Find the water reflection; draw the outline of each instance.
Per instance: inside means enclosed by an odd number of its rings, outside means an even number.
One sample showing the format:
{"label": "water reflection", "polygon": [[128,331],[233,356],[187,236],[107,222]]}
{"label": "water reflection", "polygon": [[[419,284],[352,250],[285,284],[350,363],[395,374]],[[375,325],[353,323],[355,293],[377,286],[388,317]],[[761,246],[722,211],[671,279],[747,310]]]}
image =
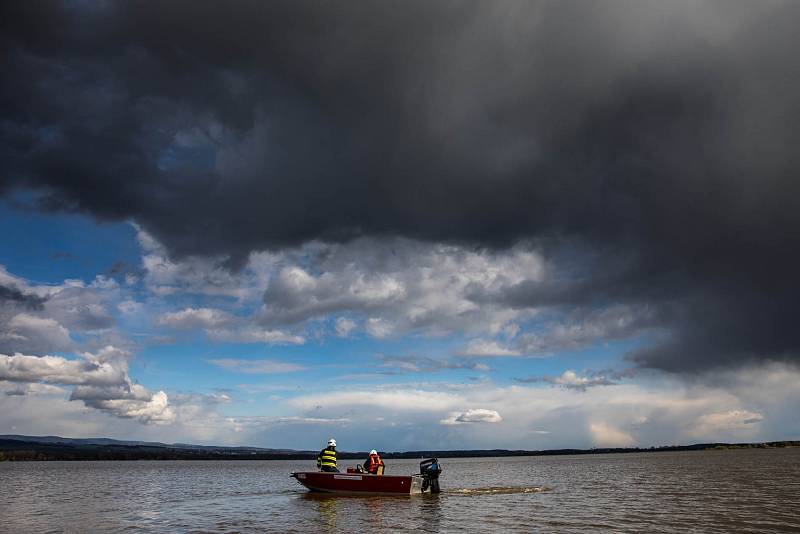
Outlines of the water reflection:
{"label": "water reflection", "polygon": [[422,529],[426,531],[439,532],[442,518],[442,501],[443,497],[439,495],[424,494],[416,496],[416,500],[419,505],[419,510],[418,515],[422,523]]}
{"label": "water reflection", "polygon": [[[578,532],[596,531],[669,533],[677,531],[728,532],[735,530],[800,532],[799,506],[800,449],[639,454],[489,459],[449,459],[441,494],[387,497],[347,496],[309,493],[288,476],[288,472],[309,468],[302,462],[85,462],[0,463],[0,532],[192,532],[407,532],[516,532],[545,531]],[[418,461],[393,461],[393,472],[416,472]]]}
{"label": "water reflection", "polygon": [[324,495],[316,499],[317,507],[321,525],[329,532],[333,532],[337,531],[337,509],[339,501],[333,496],[326,496]]}
{"label": "water reflection", "polygon": [[300,494],[300,504],[307,506],[316,512],[317,522],[322,530],[332,532],[339,532],[358,529],[358,525],[369,524],[374,530],[391,530],[393,525],[397,524],[397,511],[403,507],[412,497],[380,496],[338,495],[322,493],[309,493]]}

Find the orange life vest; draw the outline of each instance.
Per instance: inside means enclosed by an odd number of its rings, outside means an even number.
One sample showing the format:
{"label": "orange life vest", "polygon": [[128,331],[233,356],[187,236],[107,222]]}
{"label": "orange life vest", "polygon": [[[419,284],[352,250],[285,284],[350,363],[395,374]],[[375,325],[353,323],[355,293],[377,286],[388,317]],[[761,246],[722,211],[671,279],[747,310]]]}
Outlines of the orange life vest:
{"label": "orange life vest", "polygon": [[383,462],[379,455],[375,454],[369,454],[369,460],[368,473],[377,474],[379,466],[384,466]]}

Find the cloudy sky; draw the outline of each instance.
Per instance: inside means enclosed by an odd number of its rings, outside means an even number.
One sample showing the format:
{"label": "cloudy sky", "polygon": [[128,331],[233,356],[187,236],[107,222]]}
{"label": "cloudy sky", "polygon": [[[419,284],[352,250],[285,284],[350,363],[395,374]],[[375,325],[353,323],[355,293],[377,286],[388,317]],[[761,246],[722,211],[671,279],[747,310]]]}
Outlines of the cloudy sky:
{"label": "cloudy sky", "polygon": [[0,12],[0,327],[0,432],[317,449],[331,435],[346,449],[593,447],[800,438],[800,335],[795,312],[800,298],[800,62],[800,3],[789,1],[546,1],[218,2],[116,3],[75,1],[6,2]]}

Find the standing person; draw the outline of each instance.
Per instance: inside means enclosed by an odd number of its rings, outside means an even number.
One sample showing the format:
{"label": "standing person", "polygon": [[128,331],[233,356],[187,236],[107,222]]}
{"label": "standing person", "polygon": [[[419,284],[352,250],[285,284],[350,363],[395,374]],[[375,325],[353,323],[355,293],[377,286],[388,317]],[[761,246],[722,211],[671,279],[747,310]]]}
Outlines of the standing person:
{"label": "standing person", "polygon": [[322,472],[339,472],[337,468],[336,447],[336,440],[332,438],[328,440],[327,447],[320,452],[317,457],[317,468],[318,466]]}
{"label": "standing person", "polygon": [[370,451],[368,459],[364,462],[364,468],[367,472],[371,474],[382,475],[384,471],[385,465],[383,461],[375,449]]}

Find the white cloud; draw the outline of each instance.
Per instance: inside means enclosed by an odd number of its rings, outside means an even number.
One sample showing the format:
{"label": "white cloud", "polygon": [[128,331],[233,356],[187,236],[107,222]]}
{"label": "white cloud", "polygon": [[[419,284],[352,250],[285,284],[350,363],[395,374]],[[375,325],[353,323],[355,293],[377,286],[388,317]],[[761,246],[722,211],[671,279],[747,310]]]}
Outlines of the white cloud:
{"label": "white cloud", "polygon": [[[776,368],[737,374],[734,383],[710,387],[664,375],[636,376],[613,387],[589,387],[579,396],[571,388],[522,385],[500,386],[489,381],[458,383],[434,382],[412,384],[348,385],[329,391],[288,398],[283,405],[307,417],[335,417],[343,415],[364,423],[387,440],[383,446],[398,448],[389,438],[408,443],[408,447],[425,448],[433,441],[441,448],[490,448],[497,447],[539,449],[572,447],[639,446],[686,444],[698,442],[789,439],[800,432],[800,427],[793,409],[785,408],[800,402],[800,371],[783,369],[783,379]],[[458,424],[457,417],[476,407],[493,410],[501,414],[504,423],[488,434],[482,425]],[[580,386],[583,377],[577,374],[569,375],[561,381]],[[768,394],[760,391],[757,386],[775,379]],[[414,437],[407,439],[403,433],[413,428]]]}
{"label": "white cloud", "polygon": [[124,314],[132,314],[137,313],[143,309],[143,304],[133,300],[129,299],[121,302],[117,305],[117,309]]}
{"label": "white cloud", "polygon": [[381,368],[392,369],[387,373],[396,374],[402,372],[408,372],[412,373],[421,372],[431,373],[451,369],[461,369],[479,371],[489,371],[490,369],[487,365],[468,360],[460,359],[445,359],[411,355],[403,356],[394,356],[378,355]]}
{"label": "white cloud", "polygon": [[516,337],[520,330],[520,326],[514,322],[509,324],[502,327],[502,333],[510,339]]}
{"label": "white cloud", "polygon": [[488,409],[469,409],[462,412],[452,412],[447,418],[440,421],[441,424],[446,425],[455,425],[471,423],[498,423],[503,420],[501,416],[497,411]]}
{"label": "white cloud", "polygon": [[69,331],[54,319],[36,316],[28,313],[21,313],[13,316],[0,333],[0,344],[5,347],[12,346],[17,350],[35,352],[60,351],[69,350],[74,346]]}
{"label": "white cloud", "polygon": [[[109,310],[115,308],[123,293],[113,279],[100,276],[87,285],[82,280],[66,280],[56,285],[37,285],[12,275],[0,265],[0,284],[20,293],[18,298],[0,302],[0,352],[44,353],[69,351],[77,347],[74,339],[81,338],[83,343],[90,338],[108,335],[115,322]],[[74,333],[87,335],[73,337]]]}
{"label": "white cloud", "polygon": [[30,356],[17,353],[12,356],[0,354],[0,379],[17,382],[42,382],[54,384],[73,385],[91,385],[104,386],[120,384],[124,379],[124,370],[108,362],[94,361],[85,359],[71,360],[55,356]]}
{"label": "white cloud", "polygon": [[88,287],[93,288],[107,290],[116,289],[118,286],[117,282],[112,278],[107,277],[103,275],[97,275],[94,280],[90,283]]}
{"label": "white cloud", "polygon": [[209,338],[215,341],[243,343],[290,344],[297,345],[305,343],[305,339],[301,336],[274,329],[270,329],[247,323],[243,320],[223,310],[211,308],[193,308],[189,307],[176,312],[169,312],[162,315],[159,320],[159,324],[177,329],[204,329]]}
{"label": "white cloud", "polygon": [[92,406],[104,410],[118,417],[125,418],[135,418],[145,423],[154,424],[166,424],[175,421],[175,414],[169,406],[168,396],[164,391],[159,391],[149,396],[148,400],[140,399],[107,399],[95,401]]}
{"label": "white cloud", "polygon": [[192,307],[175,312],[164,313],[159,320],[159,324],[179,329],[186,329],[203,328],[208,329],[223,326],[232,322],[234,318],[229,314],[221,310],[209,308],[190,308]]}
{"label": "white cloud", "polygon": [[269,374],[293,372],[297,371],[304,370],[305,366],[280,361],[265,359],[256,360],[234,359],[226,359],[214,359],[208,360],[208,362],[221,368],[240,373],[255,374]]}
{"label": "white cloud", "polygon": [[281,269],[268,288],[264,298],[267,305],[265,317],[278,319],[283,322],[292,322],[341,310],[356,309],[362,310],[390,306],[401,301],[406,295],[405,285],[392,274],[362,272],[354,272],[354,266],[345,266],[345,272],[341,273],[326,271],[316,277],[297,266],[288,266]]}
{"label": "white cloud", "polygon": [[624,376],[630,376],[630,371],[615,374],[604,372],[592,372],[586,375],[580,375],[572,370],[566,370],[560,375],[554,377],[550,376],[544,376],[520,379],[516,381],[527,383],[545,382],[560,386],[567,389],[579,390],[585,392],[587,388],[598,386],[616,385],[619,382],[615,381]]}
{"label": "white cloud", "polygon": [[732,431],[736,432],[743,431],[750,433],[756,431],[758,423],[762,422],[764,418],[762,414],[754,411],[738,409],[732,410],[703,414],[694,421],[692,431],[698,435],[708,435],[721,432],[727,434]]}
{"label": "white cloud", "polygon": [[[14,387],[5,390],[5,396],[48,395],[63,395],[67,391],[60,387],[49,384],[39,383],[14,383]],[[10,384],[11,382],[0,380],[0,384]]]}
{"label": "white cloud", "polygon": [[589,426],[592,438],[594,444],[600,447],[631,447],[636,445],[636,441],[634,437],[629,434],[611,426],[605,422],[592,422]]}
{"label": "white cloud", "polygon": [[225,342],[242,343],[259,343],[272,344],[301,345],[305,343],[305,338],[301,336],[287,333],[280,330],[268,330],[254,326],[246,326],[246,327],[227,329],[213,329],[207,330],[207,334],[212,340]]}
{"label": "white cloud", "polygon": [[591,381],[590,379],[584,376],[578,376],[573,370],[567,370],[558,377],[554,378],[554,383],[568,387],[581,388],[585,388]]}
{"label": "white cloud", "polygon": [[653,313],[647,306],[620,306],[588,311],[579,310],[565,317],[552,318],[540,323],[540,331],[520,333],[520,327],[515,323],[504,325],[497,325],[489,331],[507,338],[502,341],[480,338],[474,339],[455,353],[465,357],[511,357],[515,356],[538,357],[548,357],[563,351],[581,349],[598,342],[626,339],[639,335],[651,328]]}
{"label": "white cloud", "polygon": [[67,285],[67,281],[62,286],[36,285],[32,285],[26,280],[9,273],[3,265],[0,265],[0,285],[8,287],[14,288],[24,293],[29,293],[42,298],[47,298]]}
{"label": "white cloud", "polygon": [[298,424],[316,424],[339,425],[352,422],[352,420],[348,418],[325,418],[303,417],[291,416],[293,417],[284,417],[266,418],[255,422],[267,425]]}
{"label": "white cloud", "polygon": [[[381,319],[392,325],[394,333],[402,334],[411,330],[419,330],[433,335],[465,330],[479,332],[501,329],[512,320],[530,315],[530,311],[521,311],[489,303],[477,305],[470,297],[480,289],[486,291],[509,287],[526,280],[539,280],[544,273],[543,261],[538,254],[521,246],[505,252],[474,251],[462,247],[431,244],[404,239],[379,240],[363,238],[344,244],[311,243],[284,253],[264,295],[264,307],[258,318],[264,324],[298,323],[340,313],[358,314],[366,319]],[[386,337],[386,330],[376,330],[373,320],[372,332]],[[370,332],[370,325],[368,320],[365,328]]]}
{"label": "white cloud", "polygon": [[394,330],[394,325],[390,322],[381,318],[370,317],[366,323],[366,330],[369,335],[374,338],[381,339],[385,338],[391,335]]}
{"label": "white cloud", "polygon": [[[649,324],[646,308],[615,308],[554,318],[473,300],[474,289],[508,288],[523,280],[542,280],[541,257],[522,248],[496,253],[410,242],[360,240],[342,245],[311,244],[279,255],[252,255],[243,272],[230,273],[218,262],[178,261],[165,271],[145,271],[145,287],[158,295],[196,292],[216,296],[211,307],[186,308],[167,305],[175,300],[149,295],[137,304],[130,289],[101,278],[90,282],[68,281],[52,286],[31,284],[0,269],[0,282],[46,299],[38,308],[0,312],[0,329],[11,341],[42,340],[41,354],[74,348],[74,341],[86,337],[75,334],[109,327],[108,310],[145,310],[142,316],[161,317],[169,326],[206,329],[211,340],[248,343],[301,344],[306,341],[304,329],[321,317],[336,317],[333,330],[325,323],[325,334],[349,335],[361,328],[370,335],[393,336],[415,331],[427,334],[466,333],[472,340],[463,355],[498,356],[543,355],[637,334]],[[568,370],[544,381],[561,387],[500,386],[483,382],[359,386],[316,384],[311,393],[290,385],[285,399],[268,404],[273,424],[291,424],[301,436],[314,425],[369,421],[369,425],[353,425],[348,431],[354,441],[362,426],[394,447],[466,446],[542,448],[636,443],[640,445],[728,440],[780,439],[800,433],[795,411],[800,401],[800,373],[789,366],[767,366],[704,376],[695,383],[649,377],[608,388],[590,387],[617,380],[608,374]],[[39,434],[67,428],[54,418],[67,413],[75,429],[98,435],[120,422],[104,415],[155,423],[173,421],[170,432],[160,435],[229,440],[232,428],[240,428],[242,442],[258,438],[267,420],[214,416],[212,400],[177,398],[173,392],[150,392],[129,377],[128,356],[95,351],[72,358],[25,356],[34,352],[11,347],[0,359],[0,389],[6,413],[0,415],[0,427],[10,421],[22,425],[20,413],[41,422]],[[441,369],[484,369],[475,360],[393,356],[375,363],[379,371],[425,372]],[[465,423],[473,406],[491,407],[505,422],[486,434],[485,425]],[[290,363],[267,360],[252,366],[250,372],[289,372]],[[264,291],[273,298],[283,292],[279,299],[267,299],[254,317],[238,317],[242,310],[253,310]],[[63,387],[92,410],[66,401]],[[538,334],[525,332],[534,316]],[[295,321],[311,321],[293,326],[282,325]],[[33,334],[48,331],[52,337]]]}
{"label": "white cloud", "polygon": [[72,360],[56,356],[31,356],[17,353],[12,356],[0,354],[0,380],[25,384],[29,387],[41,383],[74,386],[69,400],[81,400],[86,406],[104,411],[118,417],[135,418],[146,423],[168,423],[175,417],[168,404],[167,395],[163,392],[151,393],[141,385],[133,383],[128,374],[128,360],[131,354],[109,346],[95,353],[82,353],[79,359]]}
{"label": "white cloud", "polygon": [[226,393],[212,393],[208,394],[192,393],[179,393],[171,395],[171,402],[174,404],[203,404],[210,405],[227,404],[232,402],[233,398]]}
{"label": "white cloud", "polygon": [[347,337],[357,326],[356,322],[348,318],[344,317],[339,317],[336,321],[335,325],[335,329],[337,336],[342,337]]}
{"label": "white cloud", "polygon": [[651,326],[653,311],[646,306],[629,306],[619,305],[587,312],[580,310],[560,320],[551,322],[542,333],[525,333],[520,335],[516,342],[517,349],[527,355],[553,354],[561,351],[581,349],[597,342],[630,338],[639,334]]}
{"label": "white cloud", "polygon": [[458,355],[466,357],[493,357],[518,356],[522,355],[519,351],[502,345],[496,341],[481,339],[473,339],[465,347],[457,352]]}
{"label": "white cloud", "polygon": [[241,301],[258,299],[266,288],[279,255],[266,252],[252,253],[247,263],[240,272],[234,273],[225,266],[226,258],[189,257],[178,260],[170,259],[164,246],[142,228],[134,225],[137,230],[137,238],[143,251],[142,261],[144,286],[153,294],[163,296],[178,294],[196,294],[212,296],[233,297]]}
{"label": "white cloud", "polygon": [[451,393],[419,390],[397,390],[395,391],[339,391],[318,395],[312,395],[296,397],[287,401],[287,405],[303,410],[314,410],[321,409],[328,410],[346,407],[362,407],[401,412],[413,411],[434,412],[445,410],[463,402],[462,398]]}
{"label": "white cloud", "polygon": [[[525,283],[548,284],[548,267],[540,253],[523,244],[504,251],[471,250],[464,247],[425,243],[406,239],[379,239],[364,238],[341,244],[310,243],[278,253],[253,253],[241,271],[233,273],[224,266],[225,258],[186,258],[176,262],[169,259],[163,246],[139,228],[138,236],[144,252],[145,286],[157,296],[185,293],[233,297],[251,302],[263,295],[263,305],[250,317],[233,317],[233,323],[248,324],[237,328],[225,322],[225,309],[217,309],[217,317],[210,315],[212,308],[191,308],[163,315],[162,324],[192,328],[206,328],[212,337],[223,341],[260,342],[289,342],[284,333],[288,328],[301,336],[312,321],[336,317],[332,334],[347,338],[361,323],[369,336],[380,340],[417,330],[428,335],[468,334],[500,336],[500,339],[474,339],[459,353],[472,357],[548,355],[558,351],[576,349],[601,340],[627,338],[642,331],[649,313],[646,308],[616,307],[553,320],[539,333],[525,333],[520,325],[537,315],[541,310],[513,306],[486,296],[501,295]],[[260,334],[251,327],[254,322],[264,329]]]}
{"label": "white cloud", "polygon": [[56,320],[61,324],[73,331],[90,332],[104,330],[110,328],[114,325],[114,319],[109,311],[109,307],[119,296],[120,292],[116,284],[103,283],[99,284],[93,283],[85,287],[82,281],[71,283],[66,280],[62,288],[53,289],[44,305],[43,314]]}
{"label": "white cloud", "polygon": [[[239,388],[236,401],[246,399],[249,391],[258,396],[271,391],[287,391],[286,397],[265,404],[265,417],[225,416],[214,411],[218,403],[202,401],[194,395],[169,394],[169,403],[174,419],[167,432],[157,425],[133,425],[137,419],[98,417],[120,407],[105,403],[105,410],[76,410],[58,394],[4,395],[25,383],[0,382],[4,408],[0,415],[0,427],[18,426],[18,433],[59,433],[80,436],[109,435],[113,437],[189,442],[309,448],[315,449],[332,434],[348,451],[366,447],[390,450],[418,450],[428,448],[510,448],[543,449],[571,447],[642,446],[721,441],[765,441],[790,438],[800,433],[796,410],[800,397],[800,370],[771,366],[717,376],[718,385],[709,387],[710,377],[706,377],[703,384],[662,377],[637,378],[611,388],[590,388],[580,396],[567,389],[524,385],[500,386],[488,381],[473,383],[422,382],[413,384],[342,385],[329,390],[330,384],[317,384],[313,393],[284,382]],[[453,414],[463,414],[478,406],[502,414],[502,424],[441,424]],[[134,388],[130,395],[140,398]],[[237,405],[228,405],[228,413]]]}

